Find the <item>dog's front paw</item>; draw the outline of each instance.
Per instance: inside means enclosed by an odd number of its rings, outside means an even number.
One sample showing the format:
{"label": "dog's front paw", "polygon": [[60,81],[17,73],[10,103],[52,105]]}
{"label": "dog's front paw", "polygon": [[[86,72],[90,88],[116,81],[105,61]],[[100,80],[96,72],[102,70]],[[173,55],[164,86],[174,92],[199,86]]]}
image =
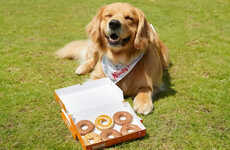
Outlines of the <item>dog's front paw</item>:
{"label": "dog's front paw", "polygon": [[146,115],[150,113],[153,109],[153,105],[151,97],[147,97],[142,95],[137,95],[134,100],[134,110],[138,113]]}
{"label": "dog's front paw", "polygon": [[88,66],[84,64],[80,65],[76,70],[75,73],[79,75],[82,75],[87,73],[91,71],[90,70]]}

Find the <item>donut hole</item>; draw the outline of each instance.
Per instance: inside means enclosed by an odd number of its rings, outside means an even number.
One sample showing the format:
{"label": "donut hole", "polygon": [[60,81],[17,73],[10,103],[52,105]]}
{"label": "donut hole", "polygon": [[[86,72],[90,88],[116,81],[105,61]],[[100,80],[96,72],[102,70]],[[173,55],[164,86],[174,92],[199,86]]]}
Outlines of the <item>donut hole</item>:
{"label": "donut hole", "polygon": [[88,141],[90,144],[94,144],[96,142],[92,139],[88,139]]}
{"label": "donut hole", "polygon": [[101,124],[104,125],[108,125],[108,121],[104,119],[102,121],[101,119]]}
{"label": "donut hole", "polygon": [[82,125],[81,128],[83,130],[87,130],[88,128],[88,126],[86,125]]}
{"label": "donut hole", "polygon": [[120,116],[120,118],[119,119],[123,121],[128,119],[124,116]]}
{"label": "donut hole", "polygon": [[112,134],[107,137],[110,139],[114,138],[114,137]]}
{"label": "donut hole", "polygon": [[134,130],[130,129],[128,129],[127,132],[130,133],[134,132]]}

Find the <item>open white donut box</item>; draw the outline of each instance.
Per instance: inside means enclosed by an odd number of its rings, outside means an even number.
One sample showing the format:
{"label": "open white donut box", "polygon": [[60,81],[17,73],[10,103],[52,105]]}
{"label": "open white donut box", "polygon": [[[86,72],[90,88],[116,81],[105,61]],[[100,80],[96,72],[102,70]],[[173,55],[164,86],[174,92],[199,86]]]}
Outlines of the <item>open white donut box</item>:
{"label": "open white donut box", "polygon": [[[124,99],[122,90],[108,78],[104,78],[102,79],[85,82],[84,84],[79,84],[68,87],[55,90],[55,95],[56,101],[60,104],[61,108],[62,117],[65,123],[75,139],[79,139],[80,142],[84,150],[92,150],[110,146],[116,144],[124,142],[130,140],[142,137],[146,135],[146,129],[142,123],[142,120],[137,116],[128,102],[123,102]],[[107,115],[112,118],[114,113],[119,111],[126,111],[132,114],[133,118],[132,124],[138,125],[142,129],[137,132],[132,132],[124,136],[116,138],[112,138],[106,141],[103,141],[99,143],[94,143],[87,145],[84,140],[83,136],[81,136],[77,130],[76,125],[78,121],[83,120],[89,120],[93,123],[95,123],[95,119],[100,115]],[[114,129],[120,132],[121,126],[115,124],[113,129]],[[95,128],[93,132],[94,132],[100,135],[101,131]]]}

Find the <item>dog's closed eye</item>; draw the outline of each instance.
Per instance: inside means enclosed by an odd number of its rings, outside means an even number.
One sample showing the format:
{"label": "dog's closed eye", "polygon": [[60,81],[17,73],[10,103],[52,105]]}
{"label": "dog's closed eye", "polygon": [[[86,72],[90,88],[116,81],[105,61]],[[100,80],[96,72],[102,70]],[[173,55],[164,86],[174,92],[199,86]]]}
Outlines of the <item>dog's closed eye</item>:
{"label": "dog's closed eye", "polygon": [[125,16],[125,20],[134,21],[134,19],[133,18],[129,16]]}
{"label": "dog's closed eye", "polygon": [[105,17],[107,18],[111,18],[112,16],[112,14],[106,14]]}

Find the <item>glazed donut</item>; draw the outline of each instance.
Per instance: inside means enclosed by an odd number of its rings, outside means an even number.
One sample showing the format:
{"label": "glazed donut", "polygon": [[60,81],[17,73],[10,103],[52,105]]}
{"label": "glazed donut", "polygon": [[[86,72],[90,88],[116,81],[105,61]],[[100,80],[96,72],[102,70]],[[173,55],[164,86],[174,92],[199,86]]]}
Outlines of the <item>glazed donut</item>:
{"label": "glazed donut", "polygon": [[[79,121],[76,125],[76,126],[81,136],[86,135],[88,133],[89,133],[94,130],[95,126],[94,125],[91,121],[87,120],[83,120]],[[83,129],[84,126],[87,126],[87,129]]]}
{"label": "glazed donut", "polygon": [[[102,141],[100,136],[97,134],[93,132],[92,132],[90,133],[89,133],[84,136],[84,140],[87,146],[88,145],[98,143]],[[89,142],[91,141],[94,143]]]}
{"label": "glazed donut", "polygon": [[121,136],[121,133],[117,131],[114,129],[105,129],[104,131],[103,129],[100,135],[102,139],[103,140],[107,140],[111,138],[108,136],[113,136],[113,138],[116,138]]}
{"label": "glazed donut", "polygon": [[129,132],[127,131],[131,130],[132,132],[136,132],[141,130],[142,129],[138,126],[133,124],[127,124],[123,126],[122,127],[120,131],[123,136],[129,134]]}
{"label": "glazed donut", "polygon": [[[113,119],[115,123],[122,126],[123,125],[131,123],[133,118],[131,114],[129,112],[123,111],[119,111],[121,112],[117,112],[113,115]],[[121,120],[121,117],[125,117],[125,120]]]}
{"label": "glazed donut", "polygon": [[[97,117],[95,121],[95,125],[97,129],[102,130],[112,128],[114,124],[112,118],[108,117],[110,116],[105,115],[101,115]],[[106,124],[103,124],[103,122],[106,122]]]}

